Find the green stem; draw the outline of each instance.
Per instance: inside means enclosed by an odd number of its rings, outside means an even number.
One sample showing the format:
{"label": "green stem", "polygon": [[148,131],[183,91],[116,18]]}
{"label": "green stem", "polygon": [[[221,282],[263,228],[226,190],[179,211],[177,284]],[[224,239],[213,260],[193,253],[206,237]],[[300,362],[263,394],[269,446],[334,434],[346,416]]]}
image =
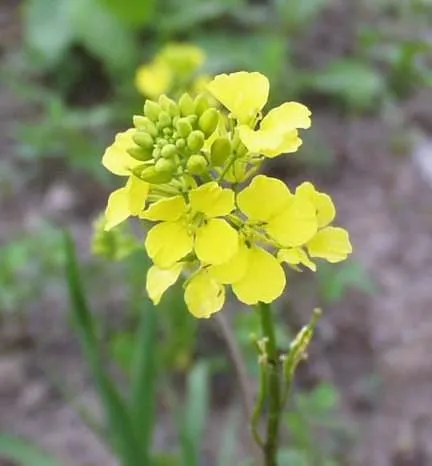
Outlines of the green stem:
{"label": "green stem", "polygon": [[266,343],[266,347],[268,358],[268,397],[269,401],[268,405],[269,409],[267,421],[266,438],[264,445],[264,466],[277,466],[277,455],[279,435],[281,408],[281,378],[282,372],[280,369],[275,332],[274,323],[270,305],[265,303],[260,302],[258,305],[260,313],[263,336],[267,339]]}

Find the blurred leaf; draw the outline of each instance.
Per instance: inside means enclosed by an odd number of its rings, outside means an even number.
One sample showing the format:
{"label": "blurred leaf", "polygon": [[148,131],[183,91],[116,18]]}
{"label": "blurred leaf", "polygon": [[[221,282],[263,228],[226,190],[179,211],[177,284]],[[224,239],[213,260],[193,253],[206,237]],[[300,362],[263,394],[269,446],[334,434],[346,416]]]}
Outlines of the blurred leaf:
{"label": "blurred leaf", "polygon": [[113,445],[127,466],[141,465],[141,454],[140,443],[134,434],[133,427],[126,408],[113,382],[105,371],[103,362],[100,352],[96,334],[96,326],[92,315],[87,305],[87,300],[82,287],[80,273],[77,262],[75,248],[71,237],[66,233],[65,238],[66,274],[70,297],[72,321],[83,350],[86,361],[92,373],[105,414]]}
{"label": "blurred leaf", "polygon": [[70,3],[69,0],[28,0],[24,6],[23,13],[23,23],[24,39],[26,43],[37,55],[42,61],[44,66],[50,66],[56,63],[66,51],[74,39],[74,32],[73,25],[70,20],[69,7]]}
{"label": "blurred leaf", "polygon": [[305,26],[312,22],[315,18],[324,8],[330,6],[333,0],[305,0],[297,1],[275,0],[277,14],[281,17],[284,23],[292,30],[296,30]]}
{"label": "blurred leaf", "polygon": [[156,0],[100,0],[100,2],[108,7],[117,18],[121,19],[124,23],[133,27],[139,27],[148,24],[154,16]]}
{"label": "blurred leaf", "polygon": [[155,394],[157,379],[157,314],[158,310],[147,299],[141,310],[141,315],[132,362],[131,379],[131,387],[130,414],[134,427],[136,436],[140,441],[143,465],[149,462],[152,440],[154,421],[154,416],[156,403]]}
{"label": "blurred leaf", "polygon": [[90,52],[103,61],[108,70],[115,74],[130,71],[136,66],[138,55],[137,43],[134,36],[133,32],[129,30],[108,10],[96,0],[75,0],[70,4],[71,12],[71,18],[76,36]]}
{"label": "blurred leaf", "polygon": [[344,295],[348,288],[354,288],[369,294],[376,293],[376,286],[364,269],[357,261],[350,260],[338,265],[332,264],[322,264],[317,273],[317,277],[320,294],[325,302],[332,303],[339,301]]}
{"label": "blurred leaf", "polygon": [[200,462],[200,454],[203,442],[203,435],[209,409],[209,372],[207,364],[203,362],[199,362],[194,367],[190,373],[187,382],[187,397],[182,422],[180,426],[179,425],[182,449],[182,466],[199,466]]}
{"label": "blurred leaf", "polygon": [[318,417],[332,412],[336,408],[339,401],[339,395],[335,387],[330,384],[325,383],[321,383],[307,394],[301,394],[299,400],[301,408],[310,414]]}
{"label": "blurred leaf", "polygon": [[340,99],[355,110],[364,110],[372,108],[377,103],[376,98],[380,96],[385,90],[385,83],[383,78],[380,73],[371,66],[365,62],[359,61],[352,59],[344,59],[344,60],[332,62],[328,67],[305,77],[304,80],[304,85],[311,90],[320,92]]}
{"label": "blurred leaf", "polygon": [[283,449],[279,451],[278,456],[278,464],[282,465],[297,466],[311,466],[307,455],[303,452],[299,450],[292,448],[288,449]]}
{"label": "blurred leaf", "polygon": [[240,416],[238,410],[232,410],[229,415],[227,419],[226,426],[222,435],[222,439],[217,462],[218,466],[224,466],[231,465],[235,464],[235,456],[236,454],[238,441],[237,436],[237,432]]}
{"label": "blurred leaf", "polygon": [[61,466],[62,463],[58,461],[38,447],[33,445],[32,443],[24,439],[6,434],[0,434],[0,463],[2,458],[6,460],[10,460],[16,463],[20,466]]}

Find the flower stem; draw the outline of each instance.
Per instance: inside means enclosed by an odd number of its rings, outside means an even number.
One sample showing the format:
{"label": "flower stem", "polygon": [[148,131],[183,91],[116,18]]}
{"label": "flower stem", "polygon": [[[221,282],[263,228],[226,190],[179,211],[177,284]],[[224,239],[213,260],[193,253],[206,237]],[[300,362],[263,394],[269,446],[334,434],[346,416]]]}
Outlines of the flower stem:
{"label": "flower stem", "polygon": [[261,320],[261,325],[263,336],[267,339],[266,343],[266,347],[268,359],[268,413],[266,433],[266,437],[263,450],[264,452],[264,466],[277,466],[277,459],[276,459],[278,447],[281,410],[281,380],[282,372],[279,362],[275,332],[274,323],[270,305],[262,302],[258,304]]}

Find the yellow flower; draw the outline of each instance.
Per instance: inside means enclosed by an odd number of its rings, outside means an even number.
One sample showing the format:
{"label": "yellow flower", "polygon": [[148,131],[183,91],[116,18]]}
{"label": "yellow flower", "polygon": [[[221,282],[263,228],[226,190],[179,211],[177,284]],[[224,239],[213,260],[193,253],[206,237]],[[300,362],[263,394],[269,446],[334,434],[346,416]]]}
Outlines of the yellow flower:
{"label": "yellow flower", "polygon": [[204,51],[200,48],[192,44],[182,43],[169,43],[163,48],[158,56],[161,60],[169,66],[173,72],[183,78],[186,77],[194,72],[203,64],[206,57]]}
{"label": "yellow flower", "polygon": [[205,264],[219,264],[227,261],[236,253],[238,246],[238,233],[226,220],[219,218],[229,214],[234,208],[234,193],[229,189],[223,189],[215,182],[210,182],[190,191],[187,204],[183,196],[176,196],[158,201],[150,206],[140,217],[161,222],[149,231],[145,243],[148,254],[155,264],[163,268],[169,268],[180,259],[194,251],[200,261]]}
{"label": "yellow flower", "polygon": [[258,129],[255,128],[257,121],[260,117],[260,113],[268,99],[269,89],[269,83],[267,78],[259,73],[238,72],[227,75],[223,74],[215,77],[208,87],[213,96],[223,104],[230,111],[240,124],[239,129],[239,135],[242,142],[250,152],[264,155],[270,159],[284,153],[295,152],[302,142],[298,135],[297,129],[301,128],[306,129],[310,127],[310,112],[306,106],[296,102],[287,102],[272,110],[263,118]]}
{"label": "yellow flower", "polygon": [[132,138],[136,131],[134,128],[117,134],[113,143],[105,151],[102,160],[102,164],[112,173],[119,176],[130,176],[133,169],[143,163],[133,158],[129,154],[127,150],[138,147],[134,142]]}
{"label": "yellow flower", "polygon": [[327,227],[320,230],[307,245],[307,249],[311,257],[323,258],[332,263],[339,262],[345,260],[350,253],[352,253],[352,247],[349,238],[348,232],[342,228],[338,227]]}
{"label": "yellow flower", "polygon": [[173,79],[173,73],[167,63],[159,58],[147,64],[138,68],[135,78],[135,85],[139,92],[150,98],[156,98],[170,89]]}
{"label": "yellow flower", "polygon": [[175,283],[179,277],[184,267],[184,263],[178,263],[169,268],[164,269],[154,265],[149,269],[147,273],[146,289],[149,297],[155,305],[158,305],[165,291]]}
{"label": "yellow flower", "polygon": [[305,196],[293,195],[285,184],[280,180],[262,175],[258,175],[253,180],[244,190],[237,195],[237,204],[241,211],[248,217],[248,221],[261,227],[271,239],[275,240],[279,245],[287,247],[295,247],[304,244],[312,238],[317,230],[317,218],[314,205]]}

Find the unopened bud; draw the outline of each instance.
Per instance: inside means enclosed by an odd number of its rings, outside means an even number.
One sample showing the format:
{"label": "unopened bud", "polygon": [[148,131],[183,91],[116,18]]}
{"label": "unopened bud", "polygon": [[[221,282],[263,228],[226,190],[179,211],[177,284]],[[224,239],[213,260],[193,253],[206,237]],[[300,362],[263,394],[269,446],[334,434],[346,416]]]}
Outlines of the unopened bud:
{"label": "unopened bud", "polygon": [[161,158],[155,163],[155,168],[158,173],[170,174],[172,176],[175,171],[176,167],[176,165],[173,160],[169,159]]}
{"label": "unopened bud", "polygon": [[183,138],[179,139],[177,139],[175,144],[178,149],[184,149],[186,146],[186,140]]}
{"label": "unopened bud", "polygon": [[170,126],[172,122],[171,118],[168,112],[164,110],[160,112],[158,120],[158,125],[159,127],[164,128]]}
{"label": "unopened bud", "polygon": [[184,116],[190,115],[194,113],[194,102],[192,98],[188,93],[185,93],[180,97],[179,102],[179,107],[181,115]]}
{"label": "unopened bud", "polygon": [[232,147],[231,143],[228,138],[224,137],[219,137],[215,139],[211,147],[211,161],[214,166],[222,166],[230,155],[232,151]]}
{"label": "unopened bud", "polygon": [[176,128],[179,135],[179,136],[183,137],[187,137],[192,131],[192,126],[188,119],[186,118],[180,118],[177,122],[176,124]]}
{"label": "unopened bud", "polygon": [[162,157],[167,158],[173,158],[176,154],[177,153],[177,149],[175,145],[173,144],[168,144],[164,146],[163,146],[161,150],[161,153]]}
{"label": "unopened bud", "polygon": [[189,157],[186,167],[190,174],[196,175],[200,175],[206,173],[208,169],[208,164],[204,156],[197,154]]}
{"label": "unopened bud", "polygon": [[148,117],[139,115],[135,115],[134,117],[133,115],[133,122],[135,127],[139,130],[145,131],[145,132],[149,133],[152,137],[156,136],[158,132],[156,127],[155,125]]}
{"label": "unopened bud", "polygon": [[187,139],[187,144],[190,150],[194,152],[196,152],[200,150],[203,146],[205,138],[203,132],[198,130],[195,130],[190,133]]}
{"label": "unopened bud", "polygon": [[156,170],[155,166],[150,166],[148,167],[138,167],[133,171],[135,175],[144,181],[155,184],[167,183],[167,182],[171,181],[172,177],[172,173],[164,172],[160,172]]}
{"label": "unopened bud", "polygon": [[144,115],[152,120],[156,122],[161,111],[161,106],[157,103],[151,100],[147,100],[144,105]]}
{"label": "unopened bud", "polygon": [[162,94],[159,98],[159,103],[163,110],[167,112],[173,117],[177,116],[179,114],[179,110],[177,105],[175,101],[166,96],[166,95]]}
{"label": "unopened bud", "polygon": [[198,124],[199,128],[203,131],[206,137],[209,137],[216,130],[219,120],[219,115],[218,111],[214,108],[209,108],[203,112],[199,119]]}
{"label": "unopened bud", "polygon": [[194,103],[194,113],[198,115],[201,115],[206,110],[209,108],[209,103],[207,97],[206,98],[204,94],[200,94],[195,98]]}
{"label": "unopened bud", "polygon": [[133,147],[128,149],[127,150],[128,154],[133,158],[140,161],[146,161],[152,159],[153,154],[151,149],[147,149],[140,147]]}
{"label": "unopened bud", "polygon": [[141,147],[145,149],[152,149],[154,144],[154,142],[151,136],[147,132],[143,131],[138,131],[133,134],[132,138],[135,143]]}

